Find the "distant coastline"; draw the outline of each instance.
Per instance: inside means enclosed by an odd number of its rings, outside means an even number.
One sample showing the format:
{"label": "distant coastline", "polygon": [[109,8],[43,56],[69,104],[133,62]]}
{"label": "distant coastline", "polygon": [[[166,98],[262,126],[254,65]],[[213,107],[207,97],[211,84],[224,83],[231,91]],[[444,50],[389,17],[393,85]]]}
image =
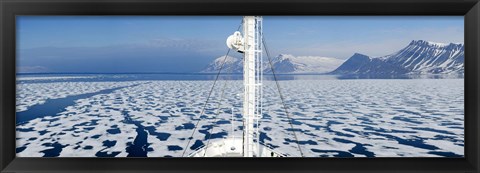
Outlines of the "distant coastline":
{"label": "distant coastline", "polygon": [[[280,76],[280,80],[302,77],[308,78],[335,79],[403,79],[464,79],[464,74],[390,74],[392,75],[384,74],[377,75],[371,74],[338,74],[316,73],[307,73],[303,74],[295,73],[283,73],[275,75]],[[193,76],[188,78],[209,79],[214,79],[217,73],[186,73],[164,72],[142,72],[106,73],[72,73],[65,72],[61,73],[16,73],[17,77],[40,77],[49,76],[53,77],[64,76],[68,77],[85,76],[90,76],[94,77],[95,75],[102,76],[107,76],[107,78],[112,78],[109,76],[122,75],[145,76],[152,76],[154,77],[144,79],[164,79],[162,76],[172,76],[165,79],[183,79],[187,76]],[[242,79],[243,75],[242,73],[220,73],[220,79],[233,79],[238,80]],[[264,74],[267,80],[273,78],[273,74],[269,73]]]}

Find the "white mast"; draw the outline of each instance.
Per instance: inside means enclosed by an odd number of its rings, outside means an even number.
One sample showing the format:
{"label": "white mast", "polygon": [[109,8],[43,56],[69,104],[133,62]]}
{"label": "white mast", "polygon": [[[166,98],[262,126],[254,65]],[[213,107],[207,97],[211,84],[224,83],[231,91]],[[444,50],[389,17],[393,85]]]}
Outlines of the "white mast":
{"label": "white mast", "polygon": [[[244,79],[243,116],[243,124],[244,126],[242,140],[236,140],[233,135],[220,141],[212,142],[212,144],[198,149],[188,156],[199,157],[237,157],[241,156],[246,157],[285,157],[285,155],[275,151],[272,149],[264,145],[259,143],[259,126],[258,122],[262,115],[262,90],[263,70],[262,47],[262,16],[243,16],[243,37],[241,32],[237,31],[232,35],[227,38],[226,43],[229,48],[244,54]],[[234,130],[233,127],[233,108],[232,111],[232,135]]]}
{"label": "white mast", "polygon": [[260,104],[261,96],[261,80],[262,72],[261,68],[262,50],[261,42],[262,38],[262,16],[245,16],[243,19],[244,47],[244,95],[243,108],[244,128],[243,143],[244,151],[243,153],[244,157],[252,157],[256,156],[255,153],[258,153],[258,119],[261,114]]}

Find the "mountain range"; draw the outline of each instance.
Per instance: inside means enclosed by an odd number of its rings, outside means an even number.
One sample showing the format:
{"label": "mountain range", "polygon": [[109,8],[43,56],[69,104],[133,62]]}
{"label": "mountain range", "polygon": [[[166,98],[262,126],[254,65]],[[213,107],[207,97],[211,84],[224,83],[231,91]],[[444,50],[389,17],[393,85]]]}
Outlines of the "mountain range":
{"label": "mountain range", "polygon": [[[438,43],[421,40],[413,40],[404,48],[390,55],[379,57],[371,57],[367,55],[356,53],[345,61],[337,58],[312,56],[295,56],[288,54],[281,54],[271,59],[275,72],[284,74],[323,73],[345,75],[345,74],[366,75],[390,75],[413,74],[460,74],[464,73],[464,45],[459,43]],[[240,58],[232,57],[227,57],[223,72],[241,73],[243,68],[243,63]],[[223,62],[224,56],[216,59],[207,66],[202,72],[217,72]],[[270,73],[271,71],[265,57],[264,58],[264,73]]]}
{"label": "mountain range", "polygon": [[399,51],[389,55],[381,57],[371,57],[362,54],[356,53],[330,74],[349,74],[372,75],[388,75],[411,74],[458,74],[464,73],[464,44],[452,43],[447,44],[443,43],[438,43],[421,40],[413,40],[404,48]]}
{"label": "mountain range", "polygon": [[[288,54],[281,54],[277,56],[272,58],[272,63],[276,73],[288,74],[291,73],[296,74],[327,73],[333,70],[340,65],[345,61],[340,59],[327,57],[307,56],[295,56]],[[243,73],[243,61],[239,58],[228,56],[225,58],[225,55],[217,58],[203,69],[202,72],[207,73],[213,73],[218,72],[224,60],[225,59],[225,64],[221,72],[228,73]],[[263,65],[264,69],[264,73],[271,73],[271,69],[267,57],[263,57],[264,61]]]}

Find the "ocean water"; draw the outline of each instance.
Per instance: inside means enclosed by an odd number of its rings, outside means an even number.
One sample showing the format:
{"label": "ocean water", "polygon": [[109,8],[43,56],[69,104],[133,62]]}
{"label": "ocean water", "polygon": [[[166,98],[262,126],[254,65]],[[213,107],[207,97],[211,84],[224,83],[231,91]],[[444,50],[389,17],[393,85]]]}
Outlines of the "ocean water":
{"label": "ocean water", "polygon": [[[194,74],[37,74],[35,75],[18,75],[17,80],[16,151],[18,157],[181,157],[184,150],[189,154],[209,140],[218,140],[229,135],[242,136],[241,115],[243,84],[241,75],[221,75],[204,114],[200,114],[216,75]],[[300,156],[300,149],[305,157],[464,157],[464,79],[435,77],[417,78],[357,78],[320,75],[279,75],[280,84],[292,121],[292,126],[284,111],[274,81],[267,75],[264,82],[263,114],[260,123],[260,142],[288,156]],[[193,137],[188,147],[188,141],[193,132]],[[195,128],[195,123],[200,119],[199,125]],[[220,97],[224,89],[224,98]]]}

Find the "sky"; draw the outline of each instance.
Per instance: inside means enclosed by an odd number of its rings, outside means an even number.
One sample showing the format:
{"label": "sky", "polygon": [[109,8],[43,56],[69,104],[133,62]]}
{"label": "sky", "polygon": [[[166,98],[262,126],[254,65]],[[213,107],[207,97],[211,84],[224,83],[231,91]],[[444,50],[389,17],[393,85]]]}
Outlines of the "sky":
{"label": "sky", "polygon": [[[141,72],[199,72],[214,59],[224,55],[228,49],[225,44],[226,38],[238,29],[243,16],[17,16],[17,66],[20,73],[37,73],[41,72],[64,73],[118,73]],[[291,54],[295,56],[311,56],[330,57],[346,60],[355,53],[361,53],[372,57],[388,55],[395,52],[406,46],[413,40],[423,40],[447,43],[464,43],[464,16],[263,16],[263,27],[264,37],[272,55],[285,54]],[[231,53],[232,56],[241,57],[239,53]]]}

